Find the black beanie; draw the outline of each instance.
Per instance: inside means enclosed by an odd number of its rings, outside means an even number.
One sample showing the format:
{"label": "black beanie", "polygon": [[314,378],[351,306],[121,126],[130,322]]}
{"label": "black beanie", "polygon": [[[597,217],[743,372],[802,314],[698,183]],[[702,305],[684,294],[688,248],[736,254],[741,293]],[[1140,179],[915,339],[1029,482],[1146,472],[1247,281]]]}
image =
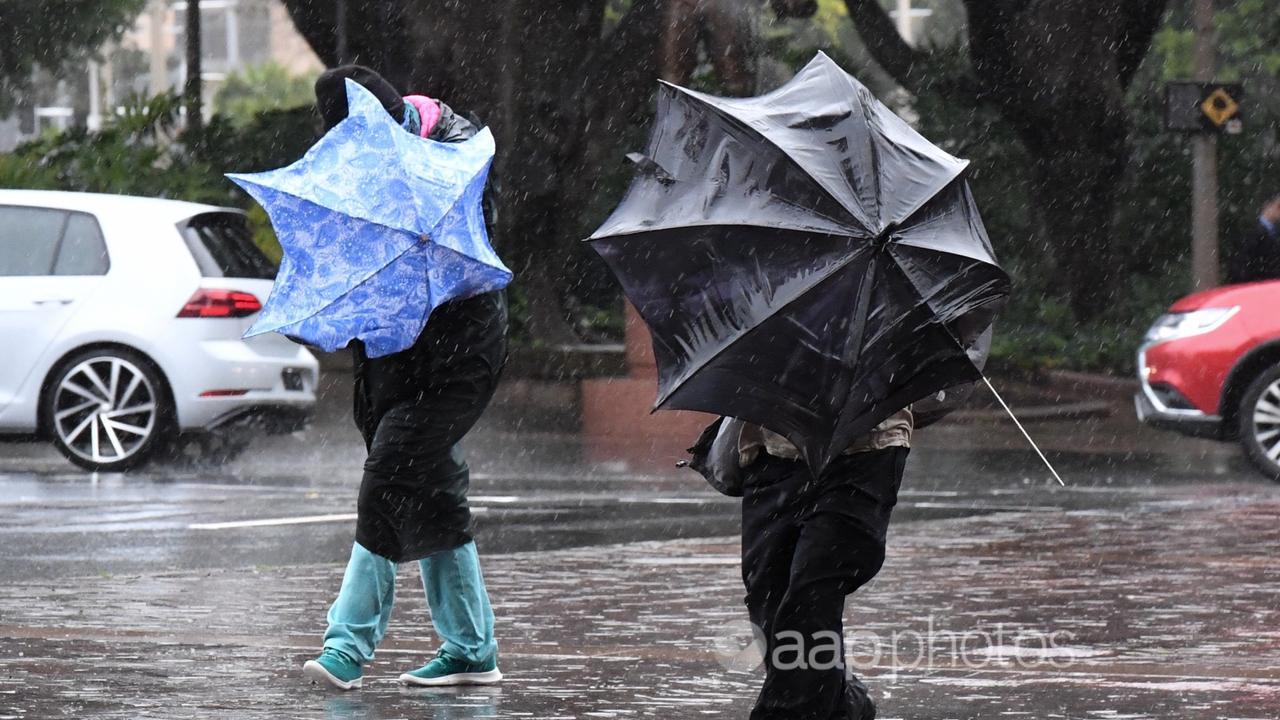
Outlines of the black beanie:
{"label": "black beanie", "polygon": [[404,103],[401,95],[390,82],[371,69],[360,65],[345,65],[325,71],[315,82],[315,92],[318,108],[322,118],[326,132],[341,122],[348,115],[347,94],[344,80],[351,79],[370,91],[397,122],[404,122]]}

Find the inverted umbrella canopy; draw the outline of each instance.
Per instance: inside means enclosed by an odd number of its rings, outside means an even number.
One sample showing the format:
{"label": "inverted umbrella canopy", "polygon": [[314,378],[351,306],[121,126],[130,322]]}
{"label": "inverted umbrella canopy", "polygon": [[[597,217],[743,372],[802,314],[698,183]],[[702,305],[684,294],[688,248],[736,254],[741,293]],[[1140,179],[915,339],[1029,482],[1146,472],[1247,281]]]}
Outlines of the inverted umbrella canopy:
{"label": "inverted umbrella canopy", "polygon": [[875,99],[866,88],[821,53],[787,84],[759,98],[720,98],[664,83],[659,91],[658,114],[645,154],[628,156],[638,164],[637,175],[618,208],[590,238],[651,330],[659,374],[656,408],[697,410],[755,422],[790,439],[817,474],[854,439],[901,408],[946,388],[979,380],[986,344],[979,342],[1009,292],[1009,278],[998,265],[963,173],[967,164],[931,144]]}
{"label": "inverted umbrella canopy", "polygon": [[276,331],[332,352],[359,338],[372,358],[404,350],[415,342],[433,310],[446,302],[505,287],[513,277],[489,244],[481,200],[494,154],[494,139],[487,128],[464,142],[442,143],[408,134],[365,87],[347,80],[349,116],[320,139],[300,160],[284,168],[261,173],[227,175],[265,207],[284,251],[273,291],[245,337]]}

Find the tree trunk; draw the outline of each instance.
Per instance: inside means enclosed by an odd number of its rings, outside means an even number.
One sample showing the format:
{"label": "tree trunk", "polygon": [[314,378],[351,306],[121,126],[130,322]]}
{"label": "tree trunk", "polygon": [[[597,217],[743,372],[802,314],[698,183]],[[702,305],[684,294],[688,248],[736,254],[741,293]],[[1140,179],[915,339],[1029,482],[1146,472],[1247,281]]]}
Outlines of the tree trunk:
{"label": "tree trunk", "polygon": [[[530,304],[529,331],[537,339],[556,344],[576,341],[562,303],[562,294],[578,286],[589,258],[581,246],[583,210],[597,200],[601,179],[618,167],[631,130],[648,120],[657,74],[656,50],[662,9],[667,0],[634,0],[614,31],[604,38],[605,0],[496,0],[487,3],[458,0],[388,0],[360,3],[347,2],[348,44],[354,61],[368,64],[401,88],[440,97],[457,110],[474,111],[493,128],[499,151],[491,177],[499,195],[495,244],[512,269]],[[333,20],[334,0],[284,0],[300,32],[328,65],[337,62]],[[791,0],[800,12],[806,8],[805,0]]]}
{"label": "tree trunk", "polygon": [[[1146,52],[1167,0],[1136,0],[1119,4],[1104,0],[1063,0],[1053,3],[1028,3],[1017,0],[964,0],[969,16],[969,47],[974,76],[952,86],[969,89],[972,101],[993,104],[1017,133],[1032,156],[1040,232],[1065,280],[1063,291],[1077,319],[1088,321],[1108,306],[1117,278],[1112,260],[1114,244],[1123,240],[1110,237],[1116,193],[1127,164],[1129,122],[1123,94]],[[924,83],[922,53],[906,44],[877,0],[846,0],[846,4],[873,57],[907,89],[917,93]]]}
{"label": "tree trunk", "polygon": [[1128,152],[1104,154],[1096,150],[1057,148],[1035,152],[1033,179],[1040,237],[1044,240],[1063,285],[1062,291],[1076,320],[1086,321],[1096,317],[1113,303],[1116,288],[1122,280],[1117,266],[1112,218],[1116,193],[1123,174]]}
{"label": "tree trunk", "polygon": [[999,10],[1000,2],[970,10],[974,36],[970,59],[984,96],[1016,130],[1033,159],[1037,193],[1033,199],[1041,233],[1065,279],[1064,293],[1077,320],[1086,321],[1096,317],[1109,305],[1119,278],[1115,268],[1112,231],[1116,194],[1127,165],[1129,121],[1124,101],[1125,88],[1115,29],[1120,24],[1109,2],[1105,8],[1092,0],[1069,0],[1039,7],[1036,12]]}
{"label": "tree trunk", "polygon": [[[436,0],[432,2],[409,0],[366,0],[362,2],[344,1],[345,7],[339,8],[339,0],[284,0],[284,4],[298,31],[325,65],[331,67],[344,63],[355,63],[368,66],[380,73],[397,87],[404,88],[410,78],[417,49],[424,41],[413,33],[410,18],[416,13],[429,11],[447,19],[461,3],[456,0]],[[345,57],[340,56],[340,40],[336,20],[340,14],[345,18]]]}
{"label": "tree trunk", "polygon": [[509,0],[507,8],[516,37],[509,38],[519,59],[514,66],[496,69],[484,85],[494,88],[501,73],[509,73],[513,87],[508,132],[512,140],[505,152],[504,167],[508,172],[499,179],[503,198],[499,230],[506,255],[518,270],[517,277],[529,301],[529,332],[533,337],[553,345],[577,342],[562,303],[561,291],[573,281],[572,244],[580,239],[564,225],[564,207],[576,204],[570,190],[576,180],[572,173],[588,141],[582,126],[584,92],[608,93],[608,88],[587,88],[586,76],[601,37],[604,14],[604,2],[545,2],[541,0]]}

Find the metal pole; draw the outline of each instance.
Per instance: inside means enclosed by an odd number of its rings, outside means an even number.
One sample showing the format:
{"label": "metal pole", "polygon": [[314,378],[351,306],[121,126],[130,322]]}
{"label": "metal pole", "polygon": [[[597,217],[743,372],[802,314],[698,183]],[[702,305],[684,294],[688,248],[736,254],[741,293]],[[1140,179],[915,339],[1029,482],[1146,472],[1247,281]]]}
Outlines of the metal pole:
{"label": "metal pole", "polygon": [[238,71],[241,66],[238,8],[238,0],[229,0],[225,8],[226,40],[227,74]]}
{"label": "metal pole", "polygon": [[170,85],[167,64],[167,60],[170,49],[167,45],[166,26],[168,11],[168,3],[164,0],[151,0],[149,8],[149,23],[150,27],[149,40],[150,45],[149,80],[149,89],[152,96],[170,91]]}
{"label": "metal pole", "polygon": [[187,128],[188,132],[200,132],[203,126],[202,91],[202,57],[200,0],[187,0],[185,34],[186,32],[186,75],[184,91],[185,99]]}
{"label": "metal pole", "polygon": [[349,64],[347,21],[347,0],[336,0],[334,17],[336,40],[336,51],[337,61],[339,65]]}
{"label": "metal pole", "polygon": [[912,26],[912,4],[911,0],[897,0],[896,22],[898,31],[904,40],[910,45],[914,45]]}
{"label": "metal pole", "polygon": [[[1209,132],[1200,132],[1193,137],[1192,199],[1192,280],[1194,289],[1204,289],[1218,286],[1219,277],[1217,135]],[[1196,81],[1211,82],[1215,73],[1216,40],[1215,36],[1213,0],[1194,0],[1193,19],[1195,31],[1195,63]]]}
{"label": "metal pole", "polygon": [[101,79],[101,69],[99,63],[95,60],[90,60],[88,66],[88,90],[89,104],[86,125],[87,129],[95,132],[100,130],[102,126],[100,85]]}
{"label": "metal pole", "polygon": [[102,92],[100,112],[104,122],[114,117],[117,109],[115,82],[115,70],[113,57],[114,53],[108,52],[100,69]]}

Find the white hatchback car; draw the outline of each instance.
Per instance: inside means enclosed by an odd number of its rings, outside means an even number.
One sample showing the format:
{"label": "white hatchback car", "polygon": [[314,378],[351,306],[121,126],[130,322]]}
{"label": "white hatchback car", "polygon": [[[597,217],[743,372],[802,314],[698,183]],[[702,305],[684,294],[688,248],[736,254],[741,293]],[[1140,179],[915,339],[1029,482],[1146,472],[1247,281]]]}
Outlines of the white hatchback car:
{"label": "white hatchback car", "polygon": [[0,190],[0,433],[36,434],[51,440],[70,461],[91,470],[121,470],[138,465],[181,432],[211,430],[249,415],[283,416],[294,424],[305,420],[314,406],[319,364],[307,350],[276,334],[241,339],[269,292],[276,269],[254,245],[242,214],[236,210],[167,200],[84,193]]}

